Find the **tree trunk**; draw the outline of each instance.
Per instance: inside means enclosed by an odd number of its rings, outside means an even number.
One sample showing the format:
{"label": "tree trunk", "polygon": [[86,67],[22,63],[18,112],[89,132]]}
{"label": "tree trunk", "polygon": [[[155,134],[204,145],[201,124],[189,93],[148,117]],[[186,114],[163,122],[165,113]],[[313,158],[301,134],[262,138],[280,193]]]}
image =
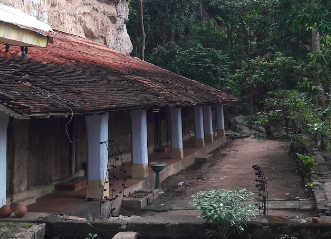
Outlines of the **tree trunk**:
{"label": "tree trunk", "polygon": [[142,46],[141,55],[141,59],[144,60],[145,46],[145,40],[146,36],[144,26],[144,22],[143,18],[144,20],[143,7],[142,0],[138,0],[140,1],[140,11],[141,15],[140,13],[141,20],[140,18],[141,22],[142,38]]}
{"label": "tree trunk", "polygon": [[[314,81],[316,89],[317,95],[317,101],[318,105],[324,108],[326,107],[326,103],[323,89],[320,85],[320,78],[318,74],[319,69],[321,68],[320,64],[316,63],[314,67],[315,68],[315,72]],[[312,51],[313,53],[318,51],[321,50],[320,37],[319,31],[317,29],[313,29],[312,32],[311,39],[312,37]]]}
{"label": "tree trunk", "polygon": [[242,16],[239,16],[239,18],[241,25],[242,30],[244,37],[244,42],[245,50],[247,58],[249,58],[250,52],[250,46],[248,32]]}

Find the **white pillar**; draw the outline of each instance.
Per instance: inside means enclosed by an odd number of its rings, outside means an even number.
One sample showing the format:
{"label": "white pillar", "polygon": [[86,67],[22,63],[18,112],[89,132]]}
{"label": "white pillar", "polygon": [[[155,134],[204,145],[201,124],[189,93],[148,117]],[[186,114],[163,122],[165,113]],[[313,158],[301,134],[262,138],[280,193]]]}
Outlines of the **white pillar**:
{"label": "white pillar", "polygon": [[[86,116],[87,127],[88,145],[88,184],[86,192],[86,198],[92,198],[101,199],[102,192],[104,197],[109,195],[109,184],[105,184],[106,176],[107,175],[108,157],[107,145],[101,142],[108,141],[108,123],[109,115],[107,114],[100,115]],[[103,191],[104,188],[107,191]]]}
{"label": "white pillar", "polygon": [[221,104],[217,104],[217,127],[218,125],[217,131],[217,135],[220,136],[224,137],[225,135],[224,120],[223,105]]}
{"label": "white pillar", "polygon": [[206,143],[212,143],[213,141],[213,134],[212,121],[212,117],[211,106],[209,105],[205,105],[204,107],[203,105],[204,122],[205,140]]}
{"label": "white pillar", "polygon": [[7,164],[7,160],[6,155],[7,157],[7,128],[9,120],[9,116],[2,112],[0,112],[0,207],[6,204],[6,180]]}
{"label": "white pillar", "polygon": [[176,159],[181,158],[179,159],[183,158],[183,148],[182,129],[182,124],[181,109],[179,108],[171,108],[171,126],[172,132],[171,130],[172,140],[172,149],[171,158]]}
{"label": "white pillar", "polygon": [[203,115],[202,108],[201,106],[196,106],[194,107],[195,121],[195,127],[196,147],[203,147],[205,146],[204,135],[203,119]]}
{"label": "white pillar", "polygon": [[135,110],[131,111],[132,135],[132,155],[133,163],[132,174],[132,178],[144,178],[148,177],[148,159],[147,136],[147,125],[146,110],[145,109],[141,110]]}

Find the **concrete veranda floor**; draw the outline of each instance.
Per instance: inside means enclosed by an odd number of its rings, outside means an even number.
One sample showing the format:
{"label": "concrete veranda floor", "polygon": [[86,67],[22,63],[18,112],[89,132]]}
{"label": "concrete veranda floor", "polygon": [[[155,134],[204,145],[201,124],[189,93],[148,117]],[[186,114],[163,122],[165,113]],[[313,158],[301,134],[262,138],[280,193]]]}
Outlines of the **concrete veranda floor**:
{"label": "concrete veranda floor", "polygon": [[[28,206],[28,211],[31,212],[60,213],[60,214],[75,215],[79,211],[83,211],[87,208],[91,207],[93,203],[98,211],[100,206],[94,201],[94,203],[85,199],[86,188],[84,188],[75,192],[63,191],[55,191],[52,193],[37,199],[35,203]],[[171,152],[164,153],[156,152],[149,155],[149,163],[154,162],[162,162],[166,163],[165,169],[160,174],[161,181],[172,175],[193,164],[194,164],[196,157],[210,152],[214,150],[226,142],[225,137],[220,137],[214,136],[214,143],[206,143],[206,146],[202,148],[195,147],[195,139],[193,138],[184,141],[184,159],[171,159]],[[116,193],[123,190],[122,184],[125,184],[124,194],[126,195],[140,189],[154,188],[155,180],[155,174],[149,167],[149,177],[144,179],[134,179],[129,176],[123,182],[123,177],[119,176],[123,173],[118,170],[116,171],[114,176],[120,180],[114,181],[114,189],[116,189]],[[126,175],[131,175],[131,166],[128,162],[124,169],[127,171]]]}

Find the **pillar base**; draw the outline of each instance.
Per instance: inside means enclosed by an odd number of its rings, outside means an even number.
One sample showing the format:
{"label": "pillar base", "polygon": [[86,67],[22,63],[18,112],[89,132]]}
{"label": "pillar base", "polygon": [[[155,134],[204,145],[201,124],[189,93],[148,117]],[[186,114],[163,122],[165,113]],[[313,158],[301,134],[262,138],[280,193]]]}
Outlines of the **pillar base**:
{"label": "pillar base", "polygon": [[205,142],[208,143],[213,143],[213,135],[212,134],[210,135],[205,135]]}
{"label": "pillar base", "polygon": [[225,136],[225,130],[223,129],[218,129],[217,131],[217,135],[223,137]]}
{"label": "pillar base", "polygon": [[171,154],[171,158],[174,159],[182,159],[184,157],[183,154],[183,148],[172,148]]}
{"label": "pillar base", "polygon": [[205,143],[204,138],[200,138],[202,139],[196,139],[195,143],[195,147],[199,148],[204,147],[205,147]]}
{"label": "pillar base", "polygon": [[[90,198],[101,199],[101,195],[102,196],[102,200],[105,196],[109,197],[109,184],[105,184],[105,180],[88,180],[88,183],[86,191],[86,198]],[[103,190],[104,188],[108,190],[104,191]]]}
{"label": "pillar base", "polygon": [[133,164],[132,171],[132,178],[147,178],[148,176],[148,164]]}

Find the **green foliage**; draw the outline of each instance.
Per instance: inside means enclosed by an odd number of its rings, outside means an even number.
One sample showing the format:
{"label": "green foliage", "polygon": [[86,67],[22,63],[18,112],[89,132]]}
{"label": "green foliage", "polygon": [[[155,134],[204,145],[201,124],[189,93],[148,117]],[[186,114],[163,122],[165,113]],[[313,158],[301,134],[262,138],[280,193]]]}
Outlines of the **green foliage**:
{"label": "green foliage", "polygon": [[301,154],[297,153],[297,167],[299,172],[301,176],[307,179],[310,181],[311,172],[313,168],[317,165],[317,161],[316,163],[315,158],[304,154]]}
{"label": "green foliage", "polygon": [[292,135],[290,145],[288,149],[289,150],[289,154],[293,156],[297,154],[297,153],[304,154],[308,154],[310,151],[310,146],[308,140],[308,138],[304,136],[300,135]]}
{"label": "green foliage", "polygon": [[221,51],[211,48],[205,48],[199,42],[190,41],[181,47],[172,41],[164,46],[160,46],[154,49],[151,55],[149,56],[148,61],[159,66],[189,78],[211,86],[219,88],[224,85],[229,74],[229,68],[230,62],[228,56]]}
{"label": "green foliage", "polygon": [[226,31],[221,27],[218,25],[215,19],[207,19],[207,20],[200,23],[194,26],[193,26],[190,38],[192,40],[198,42],[204,47],[209,48],[213,48],[218,50],[222,50],[226,51],[226,46],[228,46],[227,37]]}
{"label": "green foliage", "polygon": [[232,191],[228,190],[220,189],[199,192],[194,196],[194,200],[196,204],[197,209],[202,210],[202,216],[207,223],[211,223],[213,225],[213,229],[207,232],[208,237],[214,237],[224,239],[228,238],[232,233],[240,233],[244,231],[245,224],[256,208],[249,204],[254,201],[252,197],[253,193],[239,187],[236,191]]}
{"label": "green foliage", "polygon": [[268,46],[265,44],[267,39],[274,36],[271,31],[267,31],[275,24],[274,17],[274,12],[277,2],[272,0],[258,0],[254,1],[248,0],[239,1],[235,0],[213,0],[209,3],[214,9],[214,18],[218,21],[219,25],[223,25],[226,30],[228,38],[228,43],[230,51],[229,54],[232,60],[239,64],[243,60],[246,58],[250,58],[253,56],[261,55],[265,54]]}
{"label": "green foliage", "polygon": [[[275,128],[282,128],[285,126],[292,129],[290,133],[287,129],[287,133],[293,134],[289,150],[292,155],[296,153],[304,154],[309,152],[309,146],[308,141],[315,141],[316,146],[320,144],[321,149],[325,149],[330,146],[331,138],[331,121],[330,106],[325,108],[317,107],[313,102],[316,100],[308,95],[315,96],[311,93],[307,93],[299,92],[295,90],[278,90],[273,92],[269,92],[268,97],[263,101],[264,106],[263,115],[267,120],[267,124],[271,125]],[[303,136],[297,135],[302,134]]]}
{"label": "green foliage", "polygon": [[93,234],[89,233],[87,238],[85,239],[93,239],[97,238],[97,234]]}
{"label": "green foliage", "polygon": [[308,79],[310,70],[311,70],[310,65],[300,60],[296,60],[292,57],[287,57],[280,53],[275,54],[277,55],[266,55],[262,57],[258,57],[242,63],[242,67],[236,71],[236,72],[231,78],[230,84],[236,95],[241,97],[249,102],[249,107],[260,106],[262,101],[267,98],[268,92],[280,89],[285,89],[289,90],[296,89],[311,90],[311,85]]}
{"label": "green foliage", "polygon": [[211,48],[205,48],[199,43],[194,42],[190,42],[186,45],[186,49],[181,52],[179,62],[180,67],[179,72],[180,74],[189,78],[214,87],[218,88],[222,85],[224,85],[224,83],[228,77],[228,71],[230,63],[229,58],[222,51]]}
{"label": "green foliage", "polygon": [[280,0],[279,3],[280,10],[279,13],[280,18],[287,20],[288,24],[288,28],[292,31],[297,31],[303,29],[301,28],[308,30],[317,28],[321,34],[325,35],[331,33],[331,16],[330,12],[331,6],[331,2],[328,0],[319,0],[315,1],[299,0]]}
{"label": "green foliage", "polygon": [[148,56],[147,61],[152,63],[158,66],[173,72],[175,73],[179,73],[179,69],[180,65],[179,66],[180,52],[182,51],[181,47],[177,45],[174,41],[172,41],[163,46],[159,46],[153,49],[152,53]]}
{"label": "green foliage", "polygon": [[245,121],[247,122],[248,126],[259,125],[259,126],[263,126],[267,123],[267,119],[263,116],[265,115],[257,114],[250,114],[252,115],[248,115],[244,116]]}
{"label": "green foliage", "polygon": [[[149,53],[156,47],[160,45],[162,46],[169,42],[185,38],[190,31],[194,23],[198,22],[198,10],[200,1],[194,0],[169,0],[165,1],[159,0],[143,0],[145,30],[146,34],[146,52]],[[137,54],[138,57],[141,46],[141,37],[140,12],[139,1],[133,0],[128,1],[130,12],[130,19],[128,23],[128,32],[135,48],[133,54]]]}
{"label": "green foliage", "polygon": [[30,229],[33,225],[33,223],[28,223],[23,227],[26,229]]}
{"label": "green foliage", "polygon": [[301,132],[307,129],[307,123],[311,123],[316,122],[314,106],[311,102],[311,100],[306,93],[299,92],[294,90],[276,90],[268,94],[269,97],[264,100],[264,112],[267,116],[269,124],[271,122],[284,124],[284,120],[290,121],[292,127],[296,133]]}
{"label": "green foliage", "polygon": [[313,187],[313,182],[307,182],[305,186],[309,189],[311,190]]}

